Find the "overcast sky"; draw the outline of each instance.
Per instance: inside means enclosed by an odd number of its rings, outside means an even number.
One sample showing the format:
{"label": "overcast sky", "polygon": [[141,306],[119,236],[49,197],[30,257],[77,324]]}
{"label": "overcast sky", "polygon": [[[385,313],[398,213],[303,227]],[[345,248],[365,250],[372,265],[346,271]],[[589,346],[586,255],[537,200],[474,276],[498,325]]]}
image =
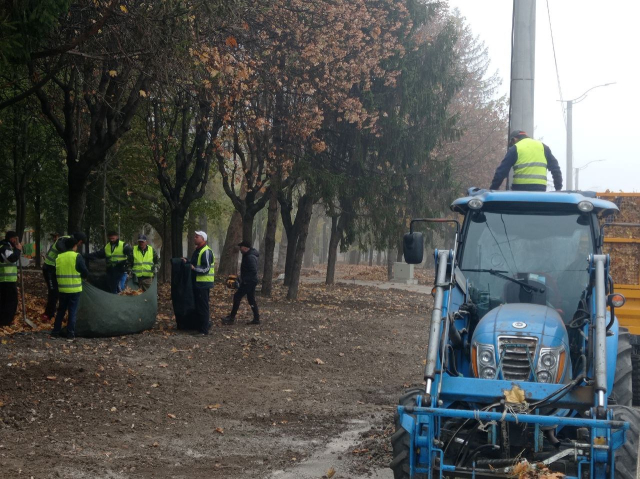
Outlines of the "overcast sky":
{"label": "overcast sky", "polygon": [[[573,167],[580,167],[593,160],[606,160],[591,164],[580,172],[579,184],[582,189],[640,192],[640,148],[635,144],[640,135],[640,65],[639,59],[640,33],[640,0],[610,0],[605,2],[587,0],[537,0],[535,96],[534,138],[544,141],[550,148],[562,167],[566,186],[566,130],[561,107],[552,46],[547,3],[549,7],[562,93],[564,100],[576,98],[593,86],[611,82],[617,84],[592,90],[585,100],[573,106]],[[503,80],[503,93],[509,94],[512,0],[449,0],[450,5],[459,9],[474,32],[488,47],[493,70],[498,70]],[[497,165],[501,158],[496,158]]]}

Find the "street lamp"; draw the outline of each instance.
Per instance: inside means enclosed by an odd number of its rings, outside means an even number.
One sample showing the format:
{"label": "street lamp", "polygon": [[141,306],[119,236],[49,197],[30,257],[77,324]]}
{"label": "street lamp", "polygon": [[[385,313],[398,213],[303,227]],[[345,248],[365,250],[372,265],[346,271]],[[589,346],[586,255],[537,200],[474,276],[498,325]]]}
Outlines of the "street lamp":
{"label": "street lamp", "polygon": [[584,100],[589,92],[596,88],[603,87],[615,84],[615,82],[610,82],[592,87],[579,96],[571,100],[567,100],[567,140],[566,163],[567,167],[566,169],[568,178],[567,179],[567,190],[573,190],[573,178],[572,171],[573,173],[572,158],[572,115],[573,105]]}
{"label": "street lamp", "polygon": [[607,161],[604,159],[597,159],[599,160],[594,160],[590,161],[582,166],[574,168],[575,174],[575,190],[579,191],[579,171],[585,169],[591,164],[596,162],[600,162]]}

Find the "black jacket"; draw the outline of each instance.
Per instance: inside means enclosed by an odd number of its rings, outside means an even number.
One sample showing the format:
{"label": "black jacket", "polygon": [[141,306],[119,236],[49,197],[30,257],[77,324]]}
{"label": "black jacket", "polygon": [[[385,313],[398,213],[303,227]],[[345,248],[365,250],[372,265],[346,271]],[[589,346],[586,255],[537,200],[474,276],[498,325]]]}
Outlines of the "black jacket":
{"label": "black jacket", "polygon": [[256,249],[252,248],[246,252],[242,254],[241,269],[241,275],[240,279],[242,283],[258,283],[258,263],[259,253]]}
{"label": "black jacket", "polygon": [[[496,170],[490,188],[492,190],[498,190],[505,178],[507,178],[510,170],[515,164],[518,158],[516,146],[514,145],[509,148],[503,160]],[[551,173],[553,178],[555,190],[557,191],[561,190],[563,185],[562,172],[558,162],[551,152],[549,147],[543,144],[545,157],[547,161],[547,168]],[[542,191],[546,191],[546,187],[542,190]]]}

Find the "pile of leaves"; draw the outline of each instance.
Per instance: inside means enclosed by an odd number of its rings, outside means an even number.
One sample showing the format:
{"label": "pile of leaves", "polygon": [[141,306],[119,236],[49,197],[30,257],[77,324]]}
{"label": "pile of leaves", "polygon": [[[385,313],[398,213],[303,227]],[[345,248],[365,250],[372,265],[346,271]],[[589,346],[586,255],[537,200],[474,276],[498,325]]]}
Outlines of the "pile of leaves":
{"label": "pile of leaves", "polygon": [[23,321],[22,302],[19,288],[19,298],[18,308],[12,325],[8,326],[0,327],[0,337],[4,337],[19,333],[47,330],[53,329],[53,318],[49,321],[42,321],[41,316],[45,308],[46,300],[35,295],[27,293],[25,295],[25,305],[26,317],[36,325],[35,329],[32,328]]}
{"label": "pile of leaves", "polygon": [[561,473],[552,472],[547,466],[541,463],[532,464],[525,460],[514,466],[510,476],[519,479],[560,479],[565,477],[565,475]]}
{"label": "pile of leaves", "polygon": [[[638,284],[640,276],[640,244],[636,243],[605,243],[604,248],[604,253],[610,254],[612,263],[611,270],[614,281],[618,284]],[[613,198],[604,198],[614,201],[618,206],[620,211],[613,216],[612,221],[620,223],[640,223],[640,197],[631,197],[621,196]],[[605,238],[613,238],[640,239],[640,228],[636,227],[611,227],[605,229]]]}
{"label": "pile of leaves", "polygon": [[143,289],[133,290],[127,287],[122,291],[118,294],[122,296],[136,296],[140,295],[145,291],[141,290]]}

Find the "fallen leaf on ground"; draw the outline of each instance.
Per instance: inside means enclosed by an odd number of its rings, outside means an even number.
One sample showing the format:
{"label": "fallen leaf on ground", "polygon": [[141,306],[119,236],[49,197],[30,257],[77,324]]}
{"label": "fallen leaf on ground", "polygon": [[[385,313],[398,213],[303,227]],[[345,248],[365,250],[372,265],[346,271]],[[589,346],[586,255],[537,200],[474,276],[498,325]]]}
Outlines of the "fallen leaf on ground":
{"label": "fallen leaf on ground", "polygon": [[211,404],[209,405],[205,408],[215,410],[220,408],[221,406],[221,404]]}
{"label": "fallen leaf on ground", "polygon": [[221,427],[217,427],[215,430],[216,432],[220,434],[224,434],[224,429]]}
{"label": "fallen leaf on ground", "polygon": [[176,419],[176,415],[170,413],[166,415],[168,416],[168,417],[172,419]]}
{"label": "fallen leaf on ground", "polygon": [[327,470],[326,475],[327,478],[330,479],[335,475],[335,469],[332,467]]}
{"label": "fallen leaf on ground", "polygon": [[57,379],[57,377],[55,376],[47,376],[46,379],[52,381],[58,380]]}
{"label": "fallen leaf on ground", "polygon": [[325,362],[319,358],[316,358],[314,361],[316,364],[321,365],[325,364]]}

